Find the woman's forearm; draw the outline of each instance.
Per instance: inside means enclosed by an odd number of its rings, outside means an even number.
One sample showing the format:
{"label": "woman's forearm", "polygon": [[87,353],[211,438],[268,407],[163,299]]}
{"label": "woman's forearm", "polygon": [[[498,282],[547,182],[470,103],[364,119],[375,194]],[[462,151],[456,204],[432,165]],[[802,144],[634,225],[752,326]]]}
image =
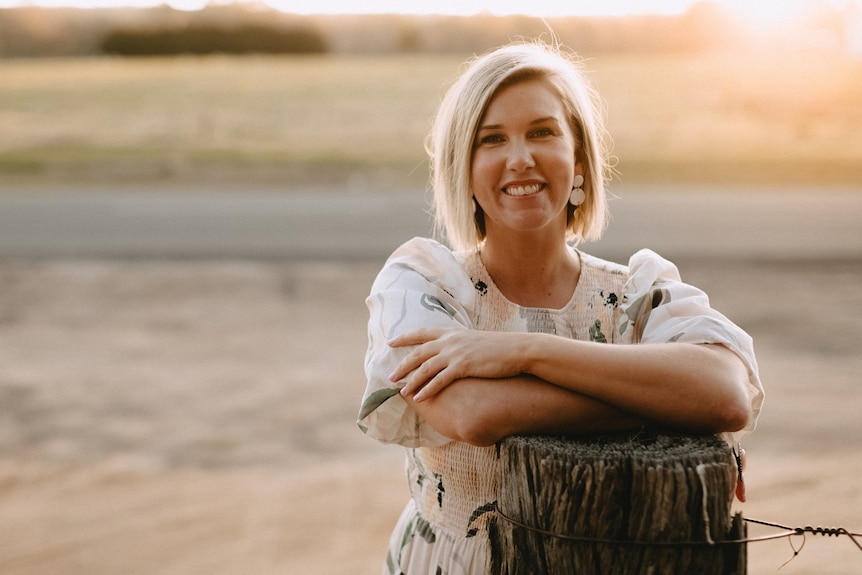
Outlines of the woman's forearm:
{"label": "woman's forearm", "polygon": [[392,347],[415,346],[390,375],[392,382],[404,380],[402,395],[411,396],[419,404],[453,384],[472,378],[497,381],[529,375],[579,395],[589,397],[628,413],[668,426],[700,432],[736,431],[746,425],[751,409],[748,391],[749,373],[743,361],[733,352],[721,345],[674,343],[619,345],[572,340],[549,334],[495,333],[460,330],[418,330],[390,341]]}
{"label": "woman's forearm", "polygon": [[525,371],[554,384],[585,395],[648,419],[670,426],[705,432],[734,431],[743,427],[747,422],[750,407],[747,391],[748,374],[743,364],[735,354],[723,346],[714,345],[676,344],[611,345],[572,341],[552,336],[538,335],[525,348]]}
{"label": "woman's forearm", "polygon": [[503,379],[485,379],[471,378],[459,380],[431,398],[417,403],[408,396],[404,399],[440,433],[452,439],[478,445],[490,445],[507,436],[518,434],[579,434],[640,428],[646,421],[597,400],[572,392],[530,376],[520,376]]}

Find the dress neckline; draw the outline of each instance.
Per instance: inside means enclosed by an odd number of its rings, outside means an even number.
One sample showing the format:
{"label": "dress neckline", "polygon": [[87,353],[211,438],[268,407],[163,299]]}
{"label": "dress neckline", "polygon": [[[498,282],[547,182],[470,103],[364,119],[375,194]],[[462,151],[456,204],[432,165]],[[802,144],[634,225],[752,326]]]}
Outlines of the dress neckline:
{"label": "dress neckline", "polygon": [[570,247],[571,252],[578,258],[580,270],[578,280],[568,301],[561,308],[528,306],[522,305],[512,301],[501,291],[486,268],[480,254],[479,250],[476,250],[473,255],[482,274],[487,281],[489,290],[493,290],[497,296],[508,304],[518,309],[531,310],[537,310],[545,312],[557,313],[561,313],[571,308],[585,288],[582,287],[584,283],[585,272],[588,266],[582,253],[578,249]]}

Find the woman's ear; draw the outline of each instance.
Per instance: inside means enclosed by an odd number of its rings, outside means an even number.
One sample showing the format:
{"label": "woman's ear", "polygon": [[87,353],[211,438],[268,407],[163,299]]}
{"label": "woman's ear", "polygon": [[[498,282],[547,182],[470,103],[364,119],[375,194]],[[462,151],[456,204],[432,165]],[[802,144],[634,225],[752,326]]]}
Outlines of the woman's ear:
{"label": "woman's ear", "polygon": [[584,153],[582,146],[578,145],[577,144],[575,152],[575,176],[579,175],[587,179],[588,163],[587,157]]}

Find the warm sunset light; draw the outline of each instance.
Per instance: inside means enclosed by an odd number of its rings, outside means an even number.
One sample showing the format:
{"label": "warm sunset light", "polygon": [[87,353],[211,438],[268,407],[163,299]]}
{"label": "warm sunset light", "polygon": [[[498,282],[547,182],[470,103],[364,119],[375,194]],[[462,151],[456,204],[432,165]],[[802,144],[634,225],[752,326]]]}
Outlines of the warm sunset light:
{"label": "warm sunset light", "polygon": [[[555,0],[538,0],[530,3],[527,9],[523,1],[505,0],[496,2],[473,0],[441,0],[434,2],[405,2],[397,0],[340,0],[325,2],[310,0],[265,0],[263,3],[284,12],[302,14],[336,14],[383,13],[472,15],[484,12],[495,15],[522,14],[541,16],[586,15],[620,15],[650,13],[670,14],[683,12],[692,0],[656,0],[643,2],[636,0],[621,0],[610,3],[602,0],[580,0],[576,2],[562,4]],[[209,4],[207,0],[123,0],[0,0],[0,7],[25,6],[94,8],[99,7],[141,7],[167,4],[179,9],[199,9]],[[745,7],[746,2],[733,2]],[[215,2],[212,4],[225,4],[229,2]]]}
{"label": "warm sunset light", "polygon": [[[381,13],[471,15],[482,13],[497,15],[522,14],[540,16],[618,16],[636,14],[679,14],[696,2],[689,0],[618,0],[611,2],[600,0],[580,0],[568,3],[561,3],[557,0],[537,0],[527,3],[520,0],[504,0],[492,2],[488,0],[439,0],[435,2],[406,2],[398,0],[340,0],[325,2],[313,0],[265,0],[263,3],[284,12],[302,14],[336,14]],[[91,0],[0,0],[0,7],[30,6],[95,8],[100,7],[143,7],[167,4],[178,9],[194,10],[202,8],[211,2],[205,0]],[[750,14],[752,18],[763,21],[784,19],[798,13],[802,10],[817,4],[803,0],[779,0],[759,3],[742,0],[719,0],[712,3]],[[823,3],[835,6],[854,3],[852,1],[833,0]],[[226,4],[232,2],[213,2],[213,4]]]}
{"label": "warm sunset light", "polygon": [[519,15],[542,17],[614,17],[640,15],[678,15],[698,4],[710,4],[728,11],[762,35],[785,34],[797,28],[806,29],[812,18],[816,21],[830,20],[832,29],[840,27],[844,52],[862,58],[862,6],[858,0],[777,0],[766,2],[753,2],[749,0],[617,0],[610,2],[603,0],[580,0],[564,3],[554,0],[534,0],[528,3],[521,0],[439,0],[435,2],[406,2],[402,0],[335,0],[324,2],[313,0],[215,0],[0,0],[0,8],[31,7],[60,8],[145,8],[167,5],[178,10],[195,11],[211,6],[220,6],[233,4],[262,5],[288,14],[309,15],[362,14],[448,15],[469,16],[482,14],[496,16]]}
{"label": "warm sunset light", "polygon": [[[0,0],[0,534],[0,575],[292,574],[582,572],[553,562],[571,559],[599,573],[631,573],[648,564],[663,573],[811,575],[862,574],[862,425],[862,290],[862,0]],[[408,397],[431,374],[454,392],[420,405]],[[608,222],[603,238],[570,245],[568,231],[597,232]],[[577,63],[578,75],[552,53],[557,46]],[[427,556],[447,564],[417,566]]]}

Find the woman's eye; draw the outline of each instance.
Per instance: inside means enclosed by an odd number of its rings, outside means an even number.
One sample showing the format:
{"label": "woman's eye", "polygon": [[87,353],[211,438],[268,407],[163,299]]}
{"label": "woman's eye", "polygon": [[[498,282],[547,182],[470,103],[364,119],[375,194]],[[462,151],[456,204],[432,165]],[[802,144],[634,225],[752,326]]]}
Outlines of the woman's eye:
{"label": "woman's eye", "polygon": [[482,144],[495,144],[503,142],[503,137],[499,134],[490,134],[480,138],[479,143]]}
{"label": "woman's eye", "polygon": [[545,137],[552,136],[554,133],[552,129],[548,128],[541,128],[534,131],[533,134],[534,137]]}

